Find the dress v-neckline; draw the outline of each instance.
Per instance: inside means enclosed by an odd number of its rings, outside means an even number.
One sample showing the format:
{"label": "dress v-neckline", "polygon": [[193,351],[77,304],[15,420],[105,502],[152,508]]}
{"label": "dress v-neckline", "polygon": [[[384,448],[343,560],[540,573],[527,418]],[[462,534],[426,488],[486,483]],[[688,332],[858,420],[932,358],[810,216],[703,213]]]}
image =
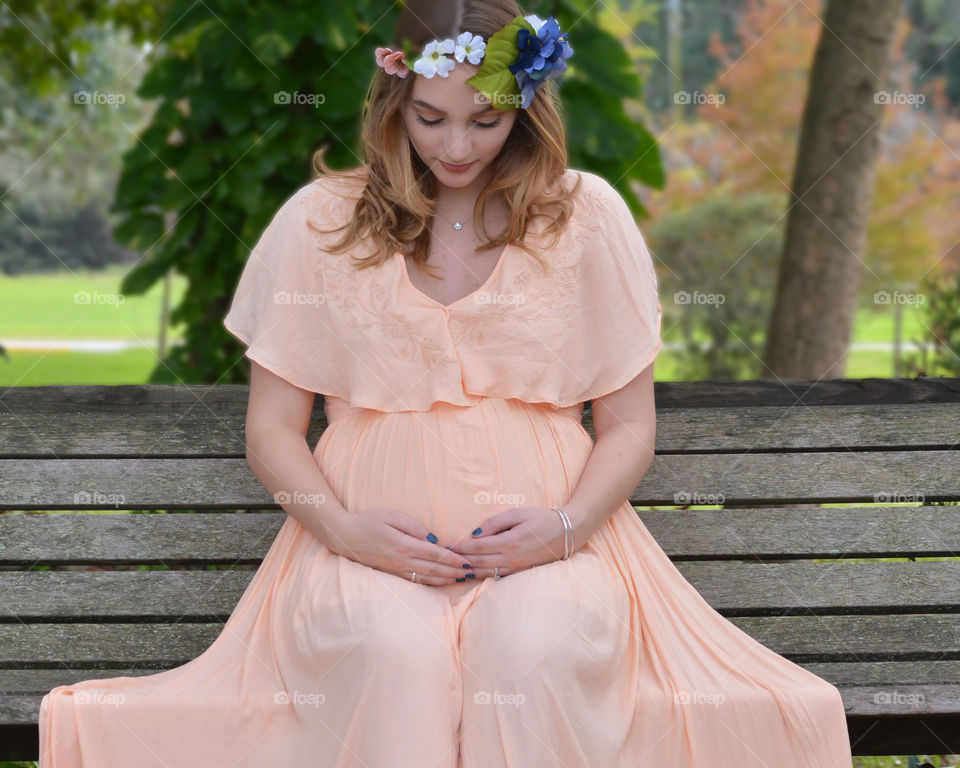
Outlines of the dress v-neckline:
{"label": "dress v-neckline", "polygon": [[413,292],[424,300],[447,312],[463,302],[471,299],[488,289],[502,270],[503,265],[509,252],[514,246],[508,243],[502,251],[491,273],[481,286],[449,304],[444,304],[426,294],[414,284],[410,278],[405,257],[402,251],[398,250],[394,252],[395,257],[399,258],[402,277],[403,281]]}

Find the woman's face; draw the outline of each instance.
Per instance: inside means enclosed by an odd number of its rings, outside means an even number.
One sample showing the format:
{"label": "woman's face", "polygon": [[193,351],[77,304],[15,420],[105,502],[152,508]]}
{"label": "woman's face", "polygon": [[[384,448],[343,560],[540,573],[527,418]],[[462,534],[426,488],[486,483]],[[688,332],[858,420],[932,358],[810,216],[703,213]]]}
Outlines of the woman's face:
{"label": "woman's face", "polygon": [[[451,187],[464,187],[476,180],[495,159],[510,133],[517,116],[516,109],[500,110],[492,108],[489,101],[476,88],[463,82],[477,72],[480,66],[458,61],[446,79],[436,74],[430,79],[415,74],[415,83],[403,113],[407,131],[416,152],[441,184]],[[467,170],[458,170],[445,167],[444,163],[455,166],[471,164]]]}

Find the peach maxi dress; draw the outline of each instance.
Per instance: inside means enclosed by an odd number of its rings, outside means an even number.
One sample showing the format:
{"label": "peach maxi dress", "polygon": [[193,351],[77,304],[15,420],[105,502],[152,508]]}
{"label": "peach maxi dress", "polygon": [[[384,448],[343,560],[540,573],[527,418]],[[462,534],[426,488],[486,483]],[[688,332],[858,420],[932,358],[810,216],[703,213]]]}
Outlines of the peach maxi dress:
{"label": "peach maxi dress", "polygon": [[[501,577],[433,587],[382,572],[331,552],[289,515],[219,637],[201,655],[180,667],[143,677],[118,677],[58,686],[43,697],[40,714],[40,768],[260,768],[273,765],[326,768],[598,768],[746,768],[849,768],[851,755],[842,699],[834,686],[767,648],[717,613],[671,563],[627,501],[569,558]],[[324,177],[303,186],[284,203],[252,251],[224,324],[245,343],[248,356],[300,388],[324,394],[328,424],[312,454],[345,509],[392,507],[422,520],[444,545],[469,535],[487,516],[515,506],[566,504],[594,446],[580,422],[582,402],[619,389],[650,365],[661,347],[657,281],[644,240],[620,194],[597,174],[569,169],[564,180],[582,179],[571,220],[556,244],[533,219],[527,243],[550,258],[551,275],[521,249],[508,245],[487,282],[470,295],[445,306],[415,288],[399,251],[382,266],[359,271],[322,247],[341,235],[318,233],[349,220],[360,187],[355,178]]]}

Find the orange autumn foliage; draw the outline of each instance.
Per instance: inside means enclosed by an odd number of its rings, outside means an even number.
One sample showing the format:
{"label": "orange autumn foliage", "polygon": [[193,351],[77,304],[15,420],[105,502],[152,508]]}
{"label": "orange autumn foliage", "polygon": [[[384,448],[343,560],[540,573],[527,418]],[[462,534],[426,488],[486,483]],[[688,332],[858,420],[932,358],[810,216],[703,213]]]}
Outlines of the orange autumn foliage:
{"label": "orange autumn foliage", "polygon": [[[662,126],[661,147],[668,173],[666,190],[651,194],[648,206],[655,217],[658,211],[685,209],[711,195],[741,195],[760,191],[781,198],[786,212],[813,56],[822,29],[822,1],[795,4],[787,0],[748,0],[738,27],[736,50],[714,34],[708,48],[721,64],[716,79],[704,87],[704,94],[718,103],[700,103],[695,110],[696,118]],[[880,89],[908,97],[885,105],[881,124],[882,138],[867,238],[863,292],[914,285],[927,270],[949,271],[960,266],[960,155],[950,148],[960,146],[960,122],[944,94],[943,80],[931,80],[921,91],[912,85],[913,63],[904,57],[903,43],[911,28],[905,17],[900,20],[894,47],[891,81]],[[923,99],[922,109],[907,102]]]}

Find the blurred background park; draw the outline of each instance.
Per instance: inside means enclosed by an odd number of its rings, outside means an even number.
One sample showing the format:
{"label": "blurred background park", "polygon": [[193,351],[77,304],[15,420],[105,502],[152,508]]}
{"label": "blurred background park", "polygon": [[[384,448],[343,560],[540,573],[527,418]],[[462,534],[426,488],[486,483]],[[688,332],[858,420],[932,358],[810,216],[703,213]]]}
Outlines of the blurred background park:
{"label": "blurred background park", "polygon": [[[831,28],[827,0],[567,0],[524,3],[523,11],[556,16],[578,50],[560,90],[567,119],[569,166],[602,174],[628,199],[655,259],[664,314],[657,380],[960,376],[960,4],[952,0],[904,0],[896,18],[859,18]],[[370,40],[389,40],[397,9],[388,1],[252,3],[170,0],[7,0],[0,9],[0,387],[74,384],[245,383],[249,364],[221,322],[250,249],[280,204],[311,176],[311,154],[322,146],[332,167],[350,167],[363,162],[358,140],[362,99],[374,66]],[[846,36],[884,40],[870,59],[853,55]],[[856,766],[907,765],[905,758],[856,758]],[[931,756],[933,765],[959,765],[956,756]]]}
{"label": "blurred background park", "polygon": [[[818,159],[815,135],[800,143],[816,50],[824,24],[824,3],[781,0],[625,0],[592,4],[559,4],[558,15],[576,28],[581,51],[560,91],[567,114],[570,166],[602,173],[627,196],[655,257],[661,289],[665,349],[655,366],[658,380],[955,375],[960,371],[957,291],[960,256],[960,5],[942,0],[908,0],[896,21],[883,88],[869,100],[864,133],[850,114],[837,119],[837,130],[857,131],[832,158]],[[319,8],[315,3],[260,4],[121,1],[116,3],[11,2],[1,16],[3,121],[0,164],[0,386],[60,384],[223,383],[246,380],[244,350],[220,325],[250,247],[284,199],[310,176],[310,154],[322,145],[335,168],[362,163],[357,137],[362,97],[374,65],[367,46],[354,44],[360,32],[388,40],[395,10],[385,1]],[[794,186],[798,156],[802,168],[820,164],[837,184],[820,183],[800,197]],[[824,195],[856,192],[867,205],[810,203],[822,188]],[[777,295],[778,272],[811,276]],[[768,334],[776,317],[787,318],[774,339]]]}

